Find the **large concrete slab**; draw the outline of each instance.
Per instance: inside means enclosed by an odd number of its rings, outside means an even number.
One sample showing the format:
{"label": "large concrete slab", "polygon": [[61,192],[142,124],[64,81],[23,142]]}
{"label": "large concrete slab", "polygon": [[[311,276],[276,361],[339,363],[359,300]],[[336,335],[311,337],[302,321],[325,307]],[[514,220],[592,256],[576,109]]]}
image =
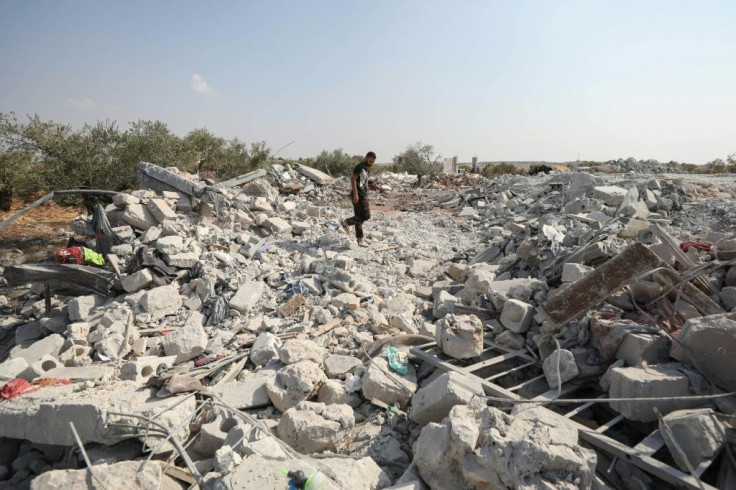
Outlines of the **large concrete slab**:
{"label": "large concrete slab", "polygon": [[[108,414],[113,411],[150,417],[175,404],[181,398],[173,397],[163,399],[155,397],[155,390],[140,387],[139,383],[131,381],[121,381],[116,383],[90,388],[80,391],[78,385],[68,385],[43,388],[0,403],[0,434],[6,437],[28,440],[33,443],[71,446],[76,444],[68,422],[73,422],[83,443],[96,443],[110,445],[120,442],[131,434],[129,430],[106,426],[106,422],[121,419]],[[191,398],[173,409],[161,414],[156,420],[171,430],[181,426],[177,435],[186,437],[189,429],[183,423],[195,409],[195,399]],[[141,422],[128,418],[125,422],[137,424]],[[151,444],[155,444],[155,439],[150,439]]]}

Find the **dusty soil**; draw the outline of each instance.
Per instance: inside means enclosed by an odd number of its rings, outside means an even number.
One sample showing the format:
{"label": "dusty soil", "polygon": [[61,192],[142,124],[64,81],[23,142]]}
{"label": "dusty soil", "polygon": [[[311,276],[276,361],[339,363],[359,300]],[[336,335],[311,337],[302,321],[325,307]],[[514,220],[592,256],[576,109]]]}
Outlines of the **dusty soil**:
{"label": "dusty soil", "polygon": [[[7,228],[0,231],[0,251],[17,248],[23,250],[26,254],[55,249],[66,244],[70,221],[77,216],[84,213],[83,208],[61,206],[54,203],[47,203],[30,211],[14,222]],[[9,212],[0,212],[0,224],[28,205],[15,199]]]}

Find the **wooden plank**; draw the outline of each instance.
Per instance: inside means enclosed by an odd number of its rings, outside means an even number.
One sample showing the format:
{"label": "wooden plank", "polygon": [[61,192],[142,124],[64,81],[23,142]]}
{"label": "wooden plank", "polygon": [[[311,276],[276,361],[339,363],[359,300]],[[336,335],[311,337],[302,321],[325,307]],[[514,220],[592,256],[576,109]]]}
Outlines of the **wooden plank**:
{"label": "wooden plank", "polygon": [[603,433],[610,429],[625,419],[623,415],[619,415],[615,417],[614,417],[604,424],[603,424],[596,429],[596,432]]}
{"label": "wooden plank", "polygon": [[330,331],[340,324],[341,320],[339,318],[335,318],[318,327],[317,331],[313,333],[312,337],[316,337],[324,334]]}
{"label": "wooden plank", "polygon": [[487,367],[507,361],[519,357],[514,353],[508,353],[468,366],[466,368],[469,372],[473,373]]}
{"label": "wooden plank", "polygon": [[663,447],[665,443],[663,439],[659,430],[656,430],[647,437],[636,445],[633,450],[639,454],[650,456],[654,454]]}
{"label": "wooden plank", "polygon": [[609,296],[627,282],[646,272],[659,267],[661,263],[660,259],[642,244],[637,242],[628,247],[622,252],[568,287],[560,293],[553,296],[544,303],[541,308],[557,325],[562,326],[573,320],[585,312],[603,302]]}
{"label": "wooden plank", "polygon": [[[587,409],[596,404],[598,402],[587,402],[572,410],[563,415],[567,418],[571,418],[577,415]],[[601,395],[596,398],[600,399],[604,399],[607,395]]]}
{"label": "wooden plank", "polygon": [[245,357],[239,361],[231,366],[226,374],[219,380],[215,384],[215,386],[221,385],[228,382],[240,373],[248,359],[248,357]]}
{"label": "wooden plank", "polygon": [[539,380],[544,379],[545,379],[545,375],[541,374],[522,383],[517,385],[510,388],[508,388],[508,391],[514,392],[518,391],[523,388],[530,386]]}
{"label": "wooden plank", "polygon": [[175,466],[169,466],[165,469],[164,473],[169,476],[176,479],[184,482],[190,485],[195,485],[197,482],[191,473],[186,469]]}
{"label": "wooden plank", "polygon": [[495,343],[487,339],[484,339],[484,345],[506,353],[513,353],[518,357],[524,360],[530,361],[541,362],[540,360],[533,356],[529,354],[529,352],[525,350],[514,350],[500,344]]}
{"label": "wooden plank", "polygon": [[535,362],[529,362],[524,364],[523,364],[497,374],[486,378],[485,379],[489,381],[494,381],[494,380],[508,375],[512,373],[532,366],[536,364]]}

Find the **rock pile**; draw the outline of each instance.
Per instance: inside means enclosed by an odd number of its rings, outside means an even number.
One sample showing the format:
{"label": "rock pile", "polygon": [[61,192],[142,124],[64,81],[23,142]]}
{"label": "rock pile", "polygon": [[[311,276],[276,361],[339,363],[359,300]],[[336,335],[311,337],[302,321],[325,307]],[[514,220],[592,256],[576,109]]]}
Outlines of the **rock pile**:
{"label": "rock pile", "polygon": [[[705,193],[732,197],[733,187],[650,175],[573,172],[496,178],[428,179],[418,188],[415,176],[384,175],[376,202],[389,204],[395,192],[414,192],[427,213],[379,212],[368,228],[369,247],[360,247],[338,227],[348,203],[337,206],[341,181],[306,167],[273,166],[218,185],[172,169],[140,164],[141,190],[117,195],[103,213],[121,242],[106,253],[107,269],[59,264],[25,264],[9,259],[3,274],[11,288],[2,322],[0,429],[0,478],[6,485],[40,488],[76,485],[87,474],[77,448],[81,442],[93,464],[92,474],[106,482],[120,477],[143,489],[197,482],[204,488],[286,488],[285,469],[323,475],[337,488],[591,488],[603,457],[579,443],[578,426],[543,406],[524,404],[490,406],[481,380],[454,370],[445,372],[407,355],[408,347],[436,342],[438,354],[462,367],[481,362],[490,343],[531,356],[533,367],[516,373],[518,383],[537,375],[545,389],[561,390],[566,383],[587,383],[617,399],[609,407],[634,423],[658,425],[675,464],[684,471],[717,457],[729,440],[730,427],[722,415],[734,415],[733,398],[686,398],[732,391],[736,342],[736,266],[736,243],[714,217],[703,217],[697,227],[678,230]],[[75,233],[95,237],[93,217],[80,217],[72,223]],[[150,454],[154,459],[140,471],[130,469]],[[670,401],[636,401],[643,397],[681,397]]]}

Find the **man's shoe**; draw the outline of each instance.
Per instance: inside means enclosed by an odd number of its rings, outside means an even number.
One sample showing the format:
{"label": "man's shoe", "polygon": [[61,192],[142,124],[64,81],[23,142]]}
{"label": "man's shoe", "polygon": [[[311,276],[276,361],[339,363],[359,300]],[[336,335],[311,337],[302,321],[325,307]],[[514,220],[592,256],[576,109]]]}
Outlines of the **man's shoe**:
{"label": "man's shoe", "polygon": [[350,235],[350,228],[348,224],[346,219],[341,219],[340,222],[341,225],[346,234]]}

